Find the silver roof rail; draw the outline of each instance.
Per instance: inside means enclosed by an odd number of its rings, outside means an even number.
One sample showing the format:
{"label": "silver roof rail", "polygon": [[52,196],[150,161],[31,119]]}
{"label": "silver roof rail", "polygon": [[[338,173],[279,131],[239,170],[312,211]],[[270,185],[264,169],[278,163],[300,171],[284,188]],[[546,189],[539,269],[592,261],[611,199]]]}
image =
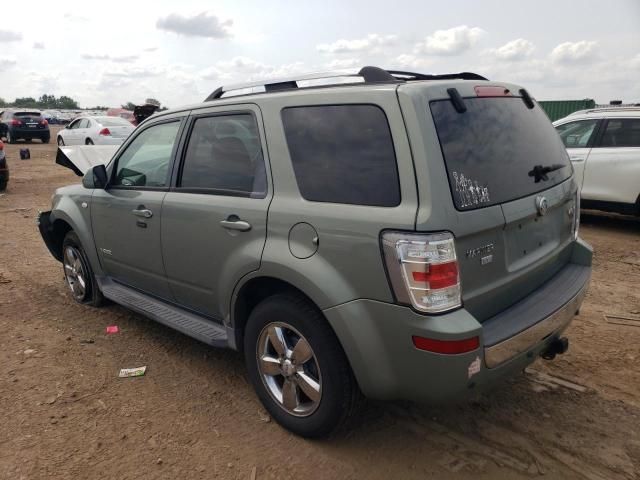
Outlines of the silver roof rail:
{"label": "silver roof rail", "polygon": [[439,75],[427,75],[418,73],[399,71],[389,71],[373,66],[366,66],[357,71],[351,70],[341,70],[304,74],[293,77],[274,79],[243,83],[220,87],[210,94],[204,101],[210,101],[226,97],[268,92],[290,89],[346,84],[363,83],[397,83],[416,80],[469,79],[480,80],[487,79],[474,73],[467,72]]}

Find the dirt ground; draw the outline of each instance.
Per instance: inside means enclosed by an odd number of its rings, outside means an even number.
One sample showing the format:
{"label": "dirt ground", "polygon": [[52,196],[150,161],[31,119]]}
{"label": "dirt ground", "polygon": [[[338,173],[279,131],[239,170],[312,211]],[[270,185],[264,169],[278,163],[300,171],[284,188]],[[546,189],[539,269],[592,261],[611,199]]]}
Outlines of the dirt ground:
{"label": "dirt ground", "polygon": [[[367,402],[353,430],[326,441],[305,441],[285,431],[266,415],[247,381],[242,359],[236,352],[216,350],[113,304],[99,310],[74,304],[63,281],[61,265],[47,252],[34,222],[38,210],[48,210],[53,189],[79,180],[72,172],[54,164],[56,146],[34,143],[6,146],[11,172],[8,191],[0,196],[0,479],[154,479],[158,478],[223,479],[351,478],[356,479],[512,479],[535,478],[609,480],[640,478],[640,219],[584,212],[581,234],[596,250],[592,284],[583,309],[568,331],[571,343],[569,352],[550,363],[539,359],[527,372],[468,403],[437,408],[412,404]],[[145,377],[124,379],[116,378],[120,367],[149,366]],[[30,147],[32,160],[19,161],[18,147]],[[105,335],[105,326],[118,324],[120,334]],[[607,318],[603,315],[627,316],[627,320]]]}

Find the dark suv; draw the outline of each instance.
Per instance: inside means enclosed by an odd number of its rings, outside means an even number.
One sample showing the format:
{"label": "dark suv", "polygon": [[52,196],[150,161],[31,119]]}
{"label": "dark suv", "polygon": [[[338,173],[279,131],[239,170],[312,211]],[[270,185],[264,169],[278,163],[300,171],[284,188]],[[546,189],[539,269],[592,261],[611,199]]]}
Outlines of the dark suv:
{"label": "dark suv", "polygon": [[40,140],[44,143],[49,143],[50,139],[50,131],[48,123],[41,114],[40,112],[33,110],[16,110],[3,112],[0,121],[0,138],[5,137],[8,143],[14,143],[21,138],[26,141],[30,141],[35,138]]}

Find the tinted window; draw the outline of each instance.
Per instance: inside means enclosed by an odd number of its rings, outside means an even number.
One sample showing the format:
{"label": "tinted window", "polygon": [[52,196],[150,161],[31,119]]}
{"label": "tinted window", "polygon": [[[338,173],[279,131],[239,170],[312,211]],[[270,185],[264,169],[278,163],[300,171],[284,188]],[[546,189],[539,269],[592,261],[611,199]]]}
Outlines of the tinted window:
{"label": "tinted window", "polygon": [[603,147],[640,147],[640,119],[610,119],[608,121],[606,129],[602,138],[601,145]]}
{"label": "tinted window", "polygon": [[563,143],[568,148],[582,148],[587,146],[597,124],[598,120],[594,119],[567,123],[556,127],[556,131],[558,132]]}
{"label": "tinted window", "polygon": [[200,118],[195,121],[185,155],[180,184],[183,188],[212,190],[219,194],[249,195],[263,198],[266,193],[266,176],[259,134],[255,118],[250,114],[234,114]]}
{"label": "tinted window", "polygon": [[17,118],[26,117],[40,117],[41,114],[38,112],[17,112],[13,115]]}
{"label": "tinted window", "polygon": [[70,124],[68,128],[71,129],[75,129],[79,128],[80,124],[81,124],[81,120],[75,120]]}
{"label": "tinted window", "polygon": [[[468,210],[506,202],[530,195],[549,188],[569,178],[573,171],[565,148],[543,110],[537,105],[532,109],[528,109],[522,99],[517,97],[495,98],[465,98],[466,112],[458,113],[450,100],[435,101],[430,104],[442,150],[455,203],[458,209]],[[539,172],[545,167],[561,167],[546,174],[546,180],[541,178]]]}
{"label": "tinted window", "polygon": [[169,166],[174,145],[180,124],[177,122],[155,125],[144,130],[128,145],[118,160],[115,178],[111,185],[124,186],[132,186],[161,187],[166,186]]}
{"label": "tinted window", "polygon": [[400,204],[400,190],[394,148],[388,123],[382,108],[370,105],[338,105],[334,106],[316,106],[287,108],[283,110],[282,117],[287,142],[300,193],[306,200],[326,202],[378,206],[394,206]]}

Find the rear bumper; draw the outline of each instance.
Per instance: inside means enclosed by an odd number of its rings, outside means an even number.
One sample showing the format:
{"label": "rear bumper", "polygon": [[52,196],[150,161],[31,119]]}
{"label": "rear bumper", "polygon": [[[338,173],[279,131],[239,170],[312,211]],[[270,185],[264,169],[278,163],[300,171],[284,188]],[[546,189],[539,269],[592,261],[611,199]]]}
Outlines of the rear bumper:
{"label": "rear bumper", "polygon": [[37,139],[50,138],[50,129],[42,129],[32,128],[34,129],[26,128],[10,128],[11,135],[16,139]]}
{"label": "rear bumper", "polygon": [[[481,324],[465,308],[440,316],[425,316],[406,307],[368,300],[358,300],[327,309],[324,313],[341,341],[363,393],[370,398],[416,400],[440,403],[464,398],[473,392],[487,387],[522,370],[548,348],[549,344],[559,336],[579,309],[588,287],[591,270],[591,248],[579,240],[573,244],[572,261],[553,278],[527,297],[494,317]],[[468,353],[451,355],[439,354],[416,349],[412,342],[412,335],[441,340],[462,340],[477,336],[480,340],[480,347]],[[543,298],[544,308],[537,306]]]}

